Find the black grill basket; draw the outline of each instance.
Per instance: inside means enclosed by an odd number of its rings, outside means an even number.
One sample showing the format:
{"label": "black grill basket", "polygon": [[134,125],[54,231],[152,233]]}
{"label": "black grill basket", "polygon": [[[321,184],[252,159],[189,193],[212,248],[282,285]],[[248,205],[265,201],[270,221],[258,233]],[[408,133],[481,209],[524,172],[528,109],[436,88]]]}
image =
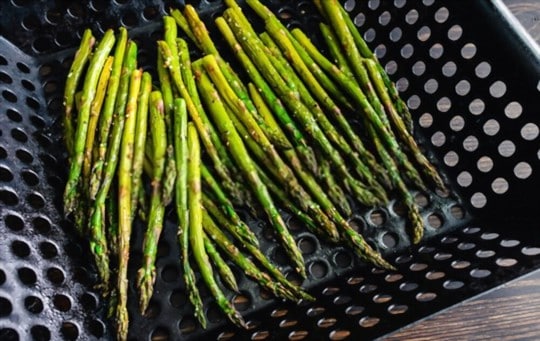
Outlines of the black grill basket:
{"label": "black grill basket", "polygon": [[[197,324],[184,291],[174,222],[168,221],[159,245],[157,283],[147,316],[137,313],[135,287],[131,287],[131,328],[128,336],[133,340],[353,340],[377,338],[539,267],[540,261],[540,50],[515,24],[500,0],[456,1],[428,0],[347,0],[344,5],[404,97],[414,116],[416,140],[443,175],[450,192],[414,192],[426,226],[426,240],[417,246],[411,246],[404,231],[403,209],[394,199],[386,206],[369,209],[356,207],[350,222],[399,269],[395,272],[374,269],[361,262],[345,248],[327,245],[282,211],[305,257],[309,277],[303,284],[317,301],[297,305],[273,299],[235,268],[242,294],[226,292],[249,322],[247,331],[229,325],[201,284],[209,325],[205,331]],[[98,37],[107,29],[125,26],[139,45],[139,64],[155,74],[156,40],[162,36],[161,17],[172,7],[179,7],[181,2],[150,0],[40,0],[8,0],[0,2],[0,340],[84,340],[113,338],[114,328],[106,316],[106,305],[95,286],[98,281],[86,242],[77,238],[71,221],[62,218],[61,199],[67,173],[67,159],[61,139],[61,120],[63,85],[84,28],[90,27]],[[311,1],[264,0],[289,26],[302,27],[318,43],[318,15]],[[245,213],[245,218],[261,238],[263,251],[294,281],[298,280],[284,261],[282,250],[269,239],[266,225]],[[217,38],[211,19],[224,9],[220,0],[193,1]],[[143,226],[135,225],[131,274],[138,266]],[[231,62],[235,59],[223,45],[223,53]]]}

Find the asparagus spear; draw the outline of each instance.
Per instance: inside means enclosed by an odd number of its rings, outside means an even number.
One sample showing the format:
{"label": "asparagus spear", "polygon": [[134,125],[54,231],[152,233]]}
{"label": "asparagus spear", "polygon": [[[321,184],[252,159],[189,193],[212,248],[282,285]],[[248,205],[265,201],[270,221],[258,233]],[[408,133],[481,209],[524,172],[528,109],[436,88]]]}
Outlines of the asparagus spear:
{"label": "asparagus spear", "polygon": [[[110,139],[109,147],[104,162],[106,166],[103,172],[103,178],[94,202],[89,223],[90,243],[90,248],[94,255],[102,283],[104,287],[104,292],[108,292],[109,272],[106,235],[104,223],[105,201],[111,187],[118,162],[125,118],[125,108],[124,103],[117,103]],[[119,90],[120,96],[127,97],[130,74],[135,69],[136,61],[137,47],[135,43],[130,42],[122,66],[124,77],[122,86]]]}
{"label": "asparagus spear", "polygon": [[[289,292],[294,296],[287,297],[293,300],[293,297],[299,297],[310,301],[314,299],[299,287],[288,281],[279,270],[279,269],[274,266],[263,253],[261,249],[251,244],[242,243],[243,237],[232,223],[224,217],[209,198],[207,195],[203,194],[203,206],[205,209],[203,217],[207,223],[204,228],[211,226],[211,222],[208,221],[206,216],[215,218],[217,223],[219,223],[220,228],[225,228],[235,239],[241,243],[242,247],[248,251],[268,272],[269,274]],[[212,238],[216,235],[213,231],[209,231]]]}
{"label": "asparagus spear", "polygon": [[[177,39],[177,43],[181,68],[181,75],[189,95],[198,111],[201,120],[208,133],[209,138],[215,150],[215,153],[211,152],[208,153],[214,164],[220,165],[229,172],[231,177],[235,179],[239,177],[239,172],[230,157],[226,148],[219,137],[213,124],[209,119],[201,103],[200,99],[192,72],[190,55],[186,41],[182,39]],[[232,194],[235,203],[240,205],[248,201],[249,194],[239,186],[226,179],[225,180],[224,187],[228,192]],[[206,148],[208,149],[207,142],[201,137]],[[218,172],[218,175],[223,182],[222,174]]]}
{"label": "asparagus spear", "polygon": [[428,160],[419,148],[414,139],[407,129],[404,122],[395,107],[388,93],[380,73],[378,72],[375,61],[369,59],[365,59],[364,62],[375,88],[385,107],[386,111],[394,129],[395,134],[399,137],[406,149],[408,149],[424,175],[440,189],[445,191],[445,186],[436,169]]}
{"label": "asparagus spear", "polygon": [[358,30],[358,29],[344,8],[339,4],[339,8],[342,13],[343,17],[348,28],[359,51],[363,57],[374,61],[379,72],[390,95],[392,100],[395,104],[402,119],[410,134],[412,134],[413,130],[413,122],[411,114],[405,102],[401,98],[395,84],[390,79],[375,55],[369,47]]}
{"label": "asparagus spear", "polygon": [[177,24],[191,41],[197,45],[199,43],[198,42],[193,33],[186,18],[182,13],[181,11],[177,9],[173,9],[170,13],[171,15],[175,20]]}
{"label": "asparagus spear", "polygon": [[233,182],[229,171],[222,163],[220,159],[209,135],[208,128],[205,124],[197,107],[192,99],[186,86],[183,80],[179,69],[175,69],[171,61],[179,57],[172,54],[170,49],[167,43],[163,41],[158,41],[158,45],[159,53],[163,55],[164,66],[169,70],[173,81],[182,98],[185,98],[187,109],[199,132],[202,141],[206,148],[206,150],[213,162],[214,169],[221,179],[223,186],[232,193],[234,198],[240,196],[238,188]]}
{"label": "asparagus spear", "polygon": [[[276,125],[272,114],[254,85],[249,82],[248,87],[250,94],[257,109],[269,126]],[[306,177],[311,177],[311,176],[308,170],[304,169],[295,150],[284,150],[284,155],[287,159],[290,166],[309,189],[310,180],[306,180]],[[295,215],[309,227],[313,222],[312,218],[307,219],[307,214],[304,218],[305,213],[293,206],[288,199],[284,200],[280,199],[282,205],[286,205],[291,212],[296,212]],[[344,194],[343,196],[334,202],[341,209],[346,211],[351,209]],[[271,188],[269,183],[269,188],[275,195],[280,196],[275,190]],[[332,234],[327,236],[330,240],[338,236]],[[284,193],[280,188],[275,188],[280,192]],[[279,130],[278,126],[275,130]],[[264,180],[268,185],[268,181]],[[331,229],[331,231],[335,231],[335,229]]]}
{"label": "asparagus spear", "polygon": [[311,216],[301,208],[295,205],[290,199],[289,195],[272,180],[260,166],[256,165],[259,175],[275,198],[283,207],[305,224],[305,225],[312,233],[323,236],[323,237],[332,242],[336,242],[339,240],[339,236],[335,227],[332,222],[325,221],[325,224],[331,226],[330,228],[322,229],[321,224],[315,223]]}
{"label": "asparagus spear", "polygon": [[310,109],[294,97],[283,83],[280,76],[270,61],[264,53],[260,43],[256,37],[250,36],[247,29],[243,29],[238,26],[239,19],[235,18],[236,14],[227,10],[224,14],[226,19],[230,24],[229,28],[235,31],[234,33],[238,36],[238,41],[229,35],[227,39],[232,46],[237,46],[239,41],[251,56],[253,62],[257,65],[274,89],[289,107],[295,116],[302,124],[306,132],[312,136],[314,140],[336,166],[341,175],[346,179],[353,192],[359,200],[367,205],[371,205],[375,204],[380,200],[373,196],[361,182],[353,178],[349,172],[342,157],[337,150],[335,150],[326,136],[311,114]]}
{"label": "asparagus spear", "polygon": [[148,126],[148,105],[150,94],[152,90],[152,76],[147,72],[143,72],[139,95],[138,96],[137,111],[136,116],[137,118],[135,132],[135,139],[133,151],[132,176],[131,211],[132,218],[137,210],[137,205],[142,194],[142,198],[144,198],[144,189],[141,185],[146,142]]}
{"label": "asparagus spear", "polygon": [[177,179],[175,189],[176,207],[179,223],[179,234],[178,234],[183,272],[183,276],[189,299],[193,306],[195,315],[201,325],[206,329],[207,321],[203,309],[203,303],[196,285],[196,281],[195,274],[189,262],[189,217],[188,194],[187,173],[188,157],[187,134],[188,119],[185,99],[179,98],[174,101],[174,126],[175,148],[175,156],[177,172]]}
{"label": "asparagus spear", "polygon": [[[91,248],[99,262],[100,275],[103,283],[108,283],[109,274],[107,248],[104,225],[105,202],[110,190],[118,163],[122,139],[122,134],[125,122],[125,101],[118,100],[114,106],[114,113],[111,125],[112,129],[110,138],[103,162],[105,166],[93,206],[91,213],[90,223],[89,229],[91,234],[90,241]],[[118,92],[119,98],[127,98],[130,76],[136,66],[137,46],[134,42],[129,42],[127,48],[127,53],[122,53],[123,59],[120,67],[122,75],[121,84],[118,88]],[[117,287],[120,296],[124,295],[123,297],[119,297],[118,306],[116,311],[118,324],[118,339],[125,339],[127,335],[128,320],[126,306],[127,302],[127,283],[125,288]],[[127,269],[118,268],[118,284],[125,282],[120,278],[127,278]],[[111,76],[109,87],[111,86],[112,78],[115,73],[116,53]],[[118,254],[124,252],[118,246]],[[105,111],[101,116],[105,119]],[[107,98],[104,106],[107,107]]]}
{"label": "asparagus spear", "polygon": [[297,247],[282,218],[272,200],[265,185],[259,177],[249,154],[243,142],[226,111],[218,93],[204,71],[194,66],[195,76],[202,96],[217,126],[230,149],[234,159],[239,167],[242,171],[246,180],[252,187],[257,198],[263,207],[272,225],[276,230],[279,239],[291,259],[295,271],[301,275],[305,275],[305,271],[301,254]]}
{"label": "asparagus spear", "polygon": [[267,128],[262,120],[259,116],[247,92],[247,90],[243,83],[228,63],[222,59],[209,34],[204,23],[200,19],[195,9],[190,5],[186,5],[184,12],[192,31],[199,42],[199,44],[202,48],[205,55],[213,55],[221,71],[236,94],[245,104],[247,108],[256,119],[261,127],[265,132],[274,145],[278,145],[283,148],[292,148],[292,146],[284,141],[270,129]]}
{"label": "asparagus spear", "polygon": [[[111,125],[113,121],[113,114],[117,107],[124,107],[126,99],[122,92],[127,91],[127,85],[122,85],[122,91],[120,91],[120,83],[127,83],[131,70],[124,70],[123,66],[128,39],[127,35],[127,31],[124,27],[120,27],[114,54],[114,59],[108,84],[106,97],[102,112],[100,116],[99,127],[99,134],[96,157],[94,157],[96,161],[93,166],[92,175],[90,182],[90,198],[94,200],[101,185],[102,179],[102,173],[105,165],[104,161],[108,151],[108,147]],[[119,92],[121,96],[118,96]]]}
{"label": "asparagus spear", "polygon": [[82,175],[84,179],[88,179],[88,182],[84,182],[84,190],[87,192],[91,175],[92,162],[97,161],[92,159],[92,154],[94,147],[95,136],[99,118],[104,100],[114,58],[115,57],[109,56],[106,60],[100,75],[97,85],[96,95],[91,105],[90,114],[88,125],[88,131],[86,139],[84,154]]}
{"label": "asparagus spear", "polygon": [[[124,129],[121,144],[120,157],[118,173],[118,231],[118,263],[119,272],[117,282],[119,291],[122,284],[127,278],[127,270],[130,253],[130,243],[133,217],[131,205],[132,185],[132,170],[133,160],[135,131],[137,119],[136,115],[137,111],[137,100],[140,88],[142,75],[142,69],[132,71],[130,82],[128,100],[126,104]],[[127,331],[128,319],[128,314],[122,316],[123,320],[118,320],[118,339],[125,339]],[[119,306],[116,314],[120,314],[123,307]]]}
{"label": "asparagus spear", "polygon": [[227,237],[220,229],[208,213],[203,211],[203,226],[206,233],[229,257],[247,276],[252,278],[263,287],[273,293],[276,297],[280,297],[295,301],[299,298],[283,286],[280,282],[276,282],[267,274],[258,269],[256,265],[239,250]]}
{"label": "asparagus spear", "polygon": [[243,236],[242,243],[249,243],[257,247],[259,247],[258,239],[248,226],[243,222],[236,212],[231,202],[221,188],[219,184],[206,166],[203,163],[201,167],[201,172],[204,184],[208,186],[219,204],[223,213],[227,215],[228,219],[235,225],[239,232]]}
{"label": "asparagus spear", "polygon": [[395,187],[404,201],[404,203],[408,210],[408,216],[411,227],[413,243],[417,244],[422,240],[424,230],[422,218],[416,205],[412,194],[408,191],[404,182],[400,175],[399,171],[396,164],[382,144],[379,137],[370,125],[369,130],[370,134],[381,159],[384,164]]}
{"label": "asparagus spear", "polygon": [[[161,69],[166,81],[161,83],[161,91],[163,95],[163,99],[165,108],[164,115],[167,134],[167,143],[165,167],[162,193],[164,205],[168,205],[172,200],[176,175],[173,139],[173,125],[172,121],[173,111],[173,88],[171,84],[170,78],[163,64],[163,60],[158,58],[158,70]],[[176,41],[177,37],[177,26],[175,20],[169,16],[163,16],[164,30],[164,39],[168,45],[173,55],[178,57],[171,59],[172,67],[180,71],[180,66]]]}
{"label": "asparagus spear", "polygon": [[[334,59],[334,64],[338,66],[343,73],[350,78],[354,78],[353,74],[348,63],[347,59],[341,50],[338,39],[332,29],[326,24],[321,22],[319,25],[320,30],[330,54]],[[308,52],[309,54],[309,49],[306,49]]]}
{"label": "asparagus spear", "polygon": [[[107,218],[106,219],[107,228],[106,233],[106,239],[108,243],[108,247],[109,257],[112,259],[117,257],[119,253],[119,228],[118,205],[118,191],[111,191],[106,199],[104,208],[105,210],[102,216]],[[113,186],[114,187],[118,186],[115,183]]]}
{"label": "asparagus spear", "polygon": [[80,79],[84,72],[84,69],[91,55],[95,40],[90,29],[86,29],[83,34],[80,45],[76,53],[65,83],[64,100],[64,115],[63,119],[64,127],[64,137],[69,157],[72,155],[75,141],[75,137],[73,111],[73,106],[75,98],[75,93]]}
{"label": "asparagus spear", "polygon": [[[281,43],[282,48],[286,48],[286,54],[297,70],[301,70],[300,75],[302,75],[303,81],[295,75],[293,67],[284,60],[279,48],[268,34],[260,34],[263,40],[278,59],[283,59],[283,62],[274,64],[277,66],[281,64],[286,68],[279,73],[286,73],[291,76],[294,83],[299,92],[301,98],[312,111],[323,129],[333,143],[338,146],[353,164],[358,175],[362,177],[383,202],[387,200],[384,190],[375,178],[378,177],[386,181],[384,172],[377,163],[373,155],[367,150],[357,134],[348,123],[341,111],[319,85],[310,72],[310,69],[319,69],[317,65],[303,49],[303,47],[292,37],[289,38],[284,28],[276,27],[273,33],[277,41]],[[311,95],[307,85],[311,88],[320,87],[319,102],[323,98],[329,98],[324,103],[327,111],[333,114],[334,118],[353,146],[354,150],[335,128],[325,115],[315,100]],[[274,27],[275,25],[269,24],[268,26]]]}
{"label": "asparagus spear", "polygon": [[194,257],[198,265],[202,277],[216,301],[218,305],[226,315],[230,321],[239,326],[245,327],[245,323],[242,317],[234,307],[227,299],[216,282],[213,276],[213,271],[208,256],[205,251],[203,229],[202,221],[203,217],[203,210],[201,202],[201,190],[200,167],[201,159],[199,141],[197,130],[192,123],[188,123],[188,146],[188,194],[189,216],[189,240],[192,247]]}
{"label": "asparagus spear", "polygon": [[[331,111],[335,110],[333,103],[325,93],[323,87],[335,98],[339,100],[347,109],[352,109],[352,105],[332,80],[314,64],[310,57],[300,47],[293,37],[272,11],[271,11],[257,0],[250,0],[245,2],[264,20],[267,32],[275,39],[295,68],[304,79],[312,79],[307,83],[311,83],[311,89],[315,95],[323,105],[328,106]],[[319,80],[320,84],[315,81],[315,77]],[[282,33],[283,37],[279,37]]]}
{"label": "asparagus spear", "polygon": [[320,179],[324,182],[325,188],[330,199],[335,206],[339,209],[340,213],[347,217],[352,215],[352,210],[349,203],[346,195],[344,191],[333,176],[331,166],[328,160],[319,160],[320,170]]}
{"label": "asparagus spear", "polygon": [[239,288],[235,276],[230,267],[227,263],[219,253],[208,236],[203,232],[204,244],[207,253],[210,260],[216,268],[218,272],[222,282],[231,290],[239,294]]}
{"label": "asparagus spear", "polygon": [[138,271],[137,276],[137,285],[140,291],[139,302],[140,311],[144,313],[146,310],[153,292],[153,287],[156,275],[155,270],[155,262],[157,254],[157,245],[163,226],[164,214],[165,208],[162,198],[163,185],[162,181],[165,164],[167,144],[165,120],[164,119],[164,106],[162,96],[159,91],[153,91],[150,96],[150,127],[152,136],[153,150],[153,171],[151,179],[152,190],[147,228],[144,239],[143,246],[143,259],[141,267]]}
{"label": "asparagus spear", "polygon": [[85,79],[83,88],[81,108],[78,115],[77,122],[77,126],[74,137],[71,163],[64,194],[64,212],[66,215],[72,212],[76,205],[75,199],[81,173],[84,156],[84,150],[88,128],[88,123],[90,115],[91,105],[96,93],[96,88],[101,70],[115,42],[114,31],[108,30],[98,44],[90,60]]}
{"label": "asparagus spear", "polygon": [[216,19],[216,24],[227,42],[231,47],[253,82],[259,90],[265,101],[275,114],[277,118],[282,125],[284,130],[288,133],[292,143],[300,156],[306,165],[311,171],[316,172],[317,168],[316,161],[313,150],[309,147],[302,133],[285,108],[280,100],[266,81],[256,66],[247,55],[241,45],[239,44],[230,28],[224,19],[220,17]]}
{"label": "asparagus spear", "polygon": [[[312,200],[310,196],[299,183],[293,172],[284,162],[260,130],[256,123],[248,117],[240,113],[242,107],[235,107],[238,111],[238,117],[233,114],[229,116],[238,132],[243,137],[246,144],[255,157],[267,167],[273,174],[285,187],[290,195],[305,212],[312,215],[316,221],[325,231],[324,233],[332,239],[338,235],[333,224],[315,201]],[[226,89],[228,85],[218,78],[216,78],[216,85],[221,89]],[[211,70],[207,70],[209,75],[213,73]],[[297,166],[300,172],[302,171],[301,166]],[[268,182],[265,182],[268,187]]]}
{"label": "asparagus spear", "polygon": [[[337,81],[349,92],[362,108],[369,120],[374,126],[377,132],[390,151],[411,180],[420,188],[425,189],[425,186],[419,175],[417,170],[413,167],[390,131],[388,126],[384,124],[387,119],[382,105],[370,80],[367,72],[362,62],[362,57],[359,52],[352,35],[346,24],[344,17],[339,4],[336,0],[321,2],[323,8],[336,33],[339,38],[343,48],[359,84],[365,92],[365,96],[357,87],[353,85],[351,90],[351,82],[338,70],[332,73]],[[326,68],[322,64],[321,67]]]}

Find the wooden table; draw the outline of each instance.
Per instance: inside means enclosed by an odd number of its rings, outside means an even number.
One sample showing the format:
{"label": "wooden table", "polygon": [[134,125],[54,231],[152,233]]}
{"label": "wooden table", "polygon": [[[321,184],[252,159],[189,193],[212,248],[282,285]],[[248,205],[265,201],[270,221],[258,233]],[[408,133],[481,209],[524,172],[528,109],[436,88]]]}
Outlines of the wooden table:
{"label": "wooden table", "polygon": [[[459,304],[405,328],[384,338],[387,341],[405,340],[410,341],[445,340],[540,340],[540,270],[538,270]],[[508,7],[536,41],[540,44],[540,0],[504,0]]]}

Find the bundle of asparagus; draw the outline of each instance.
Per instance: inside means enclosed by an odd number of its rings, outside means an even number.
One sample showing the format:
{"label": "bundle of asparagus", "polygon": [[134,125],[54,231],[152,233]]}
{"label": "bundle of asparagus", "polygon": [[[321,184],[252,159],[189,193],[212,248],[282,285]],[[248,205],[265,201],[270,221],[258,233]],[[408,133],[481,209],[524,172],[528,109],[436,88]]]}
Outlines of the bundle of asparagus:
{"label": "bundle of asparagus", "polygon": [[[423,222],[407,185],[426,190],[428,183],[444,189],[442,180],[412,138],[412,120],[395,87],[337,0],[314,1],[324,20],[320,26],[331,56],[324,56],[301,29],[288,30],[272,12],[257,0],[246,0],[247,4],[264,23],[265,32],[257,33],[235,0],[225,0],[228,9],[214,22],[244,70],[234,70],[221,54],[195,9],[189,5],[164,17],[164,37],[157,42],[156,78],[137,68],[137,46],[122,27],[117,35],[110,29],[98,43],[89,29],[85,32],[66,81],[64,99],[65,140],[70,162],[70,170],[64,196],[65,215],[72,214],[78,231],[88,239],[100,277],[102,293],[110,299],[110,310],[116,317],[118,339],[126,340],[128,327],[127,299],[130,240],[135,219],[143,220],[145,227],[142,264],[136,278],[141,313],[145,312],[153,293],[158,242],[164,225],[166,207],[174,202],[184,283],[196,317],[204,328],[206,323],[202,300],[195,282],[195,266],[219,306],[232,323],[245,327],[244,319],[227,299],[217,279],[232,291],[240,290],[228,262],[233,263],[261,286],[278,297],[294,301],[314,299],[301,288],[288,281],[278,268],[260,251],[258,238],[236,211],[244,206],[273,226],[276,239],[288,255],[293,269],[302,277],[306,276],[302,254],[278,210],[278,204],[302,221],[307,229],[330,242],[348,245],[361,258],[379,267],[393,269],[346,220],[352,214],[348,196],[369,207],[384,204],[395,191],[407,206],[413,243],[419,243],[423,234]],[[187,42],[177,34],[178,26],[203,56],[192,62]],[[355,126],[346,113],[352,113],[362,126]]]}

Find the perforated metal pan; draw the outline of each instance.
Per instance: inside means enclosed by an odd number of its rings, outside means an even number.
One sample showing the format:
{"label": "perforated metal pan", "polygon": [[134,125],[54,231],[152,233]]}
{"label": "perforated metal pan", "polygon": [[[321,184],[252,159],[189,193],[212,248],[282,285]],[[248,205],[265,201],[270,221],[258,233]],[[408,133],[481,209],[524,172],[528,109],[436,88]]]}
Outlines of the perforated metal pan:
{"label": "perforated metal pan", "polygon": [[[450,193],[416,193],[426,224],[426,241],[412,248],[404,232],[400,206],[393,200],[386,206],[368,210],[356,207],[351,220],[398,269],[394,274],[366,266],[345,249],[325,244],[283,213],[305,255],[310,277],[303,283],[317,299],[314,303],[298,305],[272,300],[237,271],[243,295],[228,294],[249,321],[250,330],[241,330],[229,325],[203,290],[210,325],[203,331],[194,321],[181,278],[174,224],[168,223],[159,247],[158,278],[149,316],[140,316],[132,303],[130,340],[250,339],[255,340],[331,340],[376,338],[539,267],[540,239],[538,199],[540,160],[539,139],[540,113],[540,54],[537,47],[516,26],[499,0],[458,1],[420,0],[348,1],[344,4],[409,104],[416,122],[416,137],[449,184]],[[67,164],[60,134],[61,96],[66,73],[84,28],[91,27],[98,36],[109,27],[127,26],[140,47],[139,63],[154,73],[155,40],[162,35],[161,16],[178,3],[153,0],[92,0],[77,2],[62,0],[12,0],[0,2],[0,340],[66,340],[109,339],[115,334],[104,313],[105,304],[93,288],[98,280],[84,241],[76,239],[72,223],[63,219],[60,209]],[[310,1],[267,0],[289,25],[303,27],[317,41],[317,15]],[[288,265],[282,261],[281,252],[267,236],[265,224],[246,214],[245,218],[261,237],[263,250],[288,273]],[[209,24],[222,7],[219,1],[194,1]],[[142,225],[135,228],[134,250],[140,250]]]}

